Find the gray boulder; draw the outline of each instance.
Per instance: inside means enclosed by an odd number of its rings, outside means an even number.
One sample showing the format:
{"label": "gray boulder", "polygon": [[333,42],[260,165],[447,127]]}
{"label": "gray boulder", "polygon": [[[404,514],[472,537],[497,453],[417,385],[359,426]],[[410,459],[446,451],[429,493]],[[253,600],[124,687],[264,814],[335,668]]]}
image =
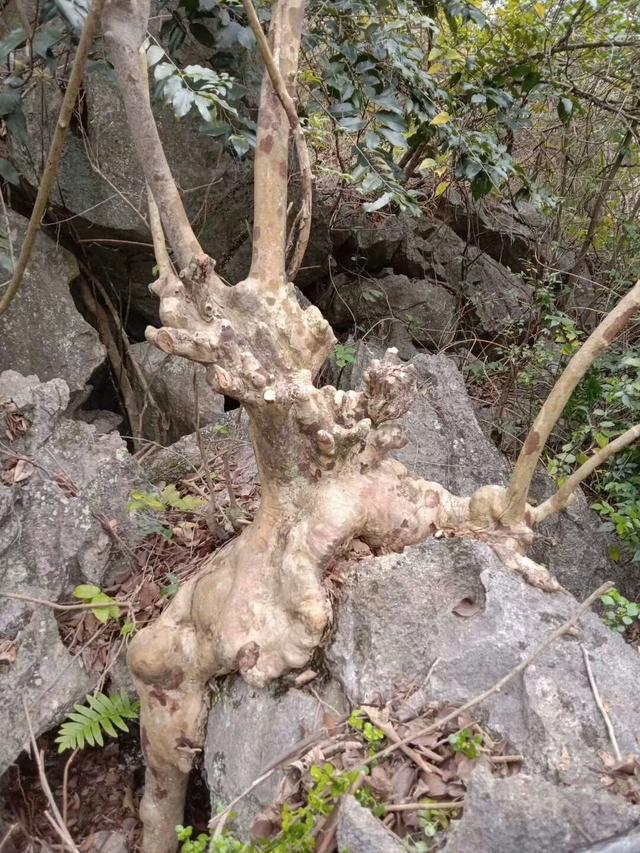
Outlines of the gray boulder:
{"label": "gray boulder", "polygon": [[[619,834],[626,835],[637,829],[640,818],[640,810],[605,791],[594,788],[571,788],[556,786],[538,777],[523,774],[503,779],[494,778],[485,767],[479,766],[472,774],[466,796],[463,819],[454,823],[443,851],[447,853],[467,853],[472,850],[476,853],[529,853],[573,853],[591,850],[593,843]],[[640,835],[635,843],[618,849],[619,853],[636,853],[640,848]],[[616,853],[615,848],[608,848],[611,853]]]}
{"label": "gray boulder", "polygon": [[[201,428],[215,422],[224,411],[224,397],[214,392],[207,383],[204,366],[180,357],[167,355],[147,341],[132,345],[133,356],[137,362],[148,386],[144,393],[145,414],[143,418],[143,432],[146,437],[164,443],[172,443],[195,430],[198,415]],[[195,370],[198,393],[198,403],[197,410],[193,383]]]}
{"label": "gray boulder", "polygon": [[[339,251],[342,262],[347,268],[375,274],[386,268],[421,283],[415,303],[421,304],[421,293],[433,300],[436,287],[443,289],[458,302],[464,302],[475,317],[466,321],[482,333],[492,335],[500,334],[511,324],[521,319],[530,309],[532,288],[487,254],[458,236],[447,224],[436,219],[429,220],[412,218],[407,216],[387,217],[383,223],[373,222],[355,214]],[[370,281],[363,285],[363,290],[375,288],[376,284]],[[324,298],[337,302],[329,291]],[[340,240],[340,231],[334,236]],[[438,294],[440,303],[444,297]]]}
{"label": "gray boulder", "polygon": [[[118,434],[98,435],[90,425],[63,417],[70,397],[67,385],[60,378],[44,383],[9,370],[0,375],[0,415],[8,431],[0,492],[0,588],[5,592],[54,601],[69,596],[75,584],[86,582],[102,586],[113,569],[128,566],[128,555],[120,550],[118,540],[133,546],[139,534],[125,508],[133,487],[145,487],[147,482]],[[0,611],[0,637],[11,650],[0,674],[0,722],[4,735],[0,751],[0,774],[11,764],[28,740],[23,704],[15,699],[23,694],[37,735],[55,725],[76,701],[82,700],[95,681],[61,643],[53,609],[27,601],[4,599]]]}
{"label": "gray boulder", "polygon": [[405,275],[397,275],[389,270],[374,279],[344,275],[334,279],[335,288],[329,293],[329,299],[321,306],[325,315],[334,328],[339,330],[353,327],[354,321],[362,328],[376,327],[376,332],[379,337],[381,322],[394,327],[394,346],[402,342],[402,338],[428,348],[438,349],[449,344],[453,338],[458,322],[456,297],[446,289],[425,279],[410,279]]}
{"label": "gray boulder", "polygon": [[[7,312],[0,320],[0,371],[11,369],[27,374],[35,374],[43,381],[55,378],[62,378],[72,392],[81,392],[94,371],[105,360],[105,350],[94,328],[85,321],[75,307],[70,288],[79,273],[74,257],[43,234],[39,233],[20,289]],[[18,254],[26,233],[27,219],[13,212],[8,211],[14,254]]]}
{"label": "gray boulder", "polygon": [[[226,680],[209,713],[205,750],[205,766],[212,799],[213,814],[220,807],[224,807],[235,797],[241,793],[274,762],[284,758],[290,750],[307,736],[323,727],[323,705],[308,693],[293,689],[283,693],[271,687],[261,690],[252,688],[238,678]],[[272,774],[234,807],[239,831],[244,835],[248,833],[257,814],[275,801],[285,778],[282,770]]]}
{"label": "gray boulder", "polygon": [[[506,571],[491,549],[482,542],[455,539],[445,541],[431,540],[400,555],[393,555],[354,565],[337,618],[337,630],[327,653],[330,671],[354,703],[385,701],[402,689],[418,684],[410,703],[415,708],[434,702],[446,706],[461,704],[490,687],[528,655],[550,631],[567,619],[577,605],[570,595],[542,593]],[[590,652],[595,680],[607,706],[623,755],[636,752],[640,721],[640,710],[629,698],[629,686],[640,680],[640,655],[591,612],[580,619],[580,638],[563,637],[548,649],[522,674],[476,709],[490,730],[505,738],[524,759],[522,770],[567,785],[599,785],[603,770],[601,755],[613,751],[588,681],[581,644]],[[457,605],[465,599],[477,606],[458,616]],[[436,661],[427,683],[423,680]]]}
{"label": "gray boulder", "polygon": [[531,307],[532,289],[504,266],[476,247],[469,244],[462,239],[446,224],[438,221],[407,220],[405,237],[394,254],[393,265],[395,271],[413,277],[418,277],[447,288],[465,302],[475,318],[469,317],[464,321],[478,332],[493,335],[503,332],[508,326],[524,317]]}
{"label": "gray boulder", "polygon": [[392,833],[367,809],[360,805],[353,796],[347,796],[341,805],[338,819],[337,832],[338,850],[342,853],[383,853],[406,853],[406,849],[396,836]]}

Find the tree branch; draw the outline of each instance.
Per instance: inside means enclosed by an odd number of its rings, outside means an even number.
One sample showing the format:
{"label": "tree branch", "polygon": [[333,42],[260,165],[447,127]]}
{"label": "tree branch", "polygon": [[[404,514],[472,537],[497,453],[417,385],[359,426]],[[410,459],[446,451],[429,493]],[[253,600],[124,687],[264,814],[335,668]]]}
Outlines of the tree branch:
{"label": "tree branch", "polygon": [[534,523],[539,523],[551,515],[566,508],[572,495],[581,483],[609,458],[626,447],[640,437],[640,424],[637,424],[596,452],[572,474],[568,478],[558,491],[534,510]]}
{"label": "tree branch", "polygon": [[12,279],[0,302],[0,316],[6,312],[21,284],[47,205],[52,186],[57,174],[62,154],[67,131],[83,77],[89,50],[95,36],[105,0],[95,0],[87,17],[80,39],[69,79],[54,132],[45,168],[39,184],[37,195]]}
{"label": "tree branch", "polygon": [[150,104],[147,81],[141,67],[139,52],[146,35],[149,13],[149,0],[110,0],[102,16],[104,36],[109,47],[124,103],[129,127],[147,183],[159,208],[161,218],[170,244],[180,267],[185,269],[194,257],[202,256],[202,249],[191,227],[162,145]]}
{"label": "tree branch", "polygon": [[571,359],[542,406],[529,432],[515,465],[507,492],[503,523],[516,523],[524,520],[528,492],[540,454],[571,395],[594,361],[611,343],[636,314],[640,307],[640,279],[630,291],[607,315]]}
{"label": "tree branch", "polygon": [[311,218],[311,200],[312,178],[308,151],[294,103],[289,91],[293,85],[297,71],[305,0],[280,0],[273,11],[270,32],[271,48],[263,32],[251,0],[243,0],[250,24],[258,42],[266,69],[262,85],[259,110],[257,144],[254,172],[254,209],[253,250],[250,277],[262,280],[269,288],[278,289],[285,281],[285,256],[286,236],[289,130],[293,131],[302,178],[303,192],[297,244],[288,274],[295,275],[300,265],[308,240]]}

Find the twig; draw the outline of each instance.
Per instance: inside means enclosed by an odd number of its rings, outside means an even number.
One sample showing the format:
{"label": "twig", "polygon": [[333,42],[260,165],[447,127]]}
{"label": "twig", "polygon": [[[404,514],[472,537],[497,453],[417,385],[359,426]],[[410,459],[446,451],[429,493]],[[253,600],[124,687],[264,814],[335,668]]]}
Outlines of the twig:
{"label": "twig", "polygon": [[365,760],[361,766],[365,766],[374,760],[378,761],[419,737],[434,733],[463,713],[483,702],[492,695],[498,692],[531,664],[557,639],[568,632],[583,614],[599,597],[603,595],[614,586],[613,582],[608,581],[595,590],[585,601],[580,604],[569,619],[556,629],[548,634],[532,653],[500,679],[491,687],[477,695],[457,709],[438,719],[435,722],[377,753],[371,758]]}
{"label": "twig", "polygon": [[102,10],[105,0],[94,0],[81,35],[50,147],[47,162],[38,189],[37,195],[12,279],[0,302],[0,316],[7,311],[22,282],[41,223],[58,169],[68,128],[84,73],[88,53],[96,33]]}
{"label": "twig", "polygon": [[68,777],[70,768],[78,753],[78,749],[74,749],[71,755],[65,764],[63,775],[63,799],[62,818],[64,823],[66,824],[68,811]]}
{"label": "twig", "polygon": [[[164,231],[159,210],[148,181],[146,187],[149,216],[149,224],[153,242],[154,253],[158,267],[159,277],[163,278],[174,272],[173,266],[167,250]],[[147,59],[145,50],[142,46],[139,52],[147,98],[150,98],[148,75]]]}
{"label": "twig", "polygon": [[390,812],[398,812],[420,810],[439,810],[462,809],[464,805],[464,801],[455,802],[453,801],[445,801],[441,802],[422,802],[394,804],[384,805],[385,811]]}
{"label": "twig", "polygon": [[[331,853],[335,848],[338,823],[338,819],[344,798],[343,796],[331,813],[320,830],[316,853]],[[357,777],[350,787],[347,796],[352,795],[361,787],[365,777],[363,773],[359,773]]]}
{"label": "twig", "polygon": [[[74,610],[91,610],[105,608],[105,604],[74,604],[64,605],[45,599],[38,598],[16,593],[11,593],[0,590],[0,597],[2,597],[47,606],[55,610],[65,611]],[[114,599],[112,603],[126,609],[131,608],[129,604]]]}
{"label": "twig", "polygon": [[[435,773],[441,776],[445,775],[442,769],[430,764],[423,759],[421,755],[411,748],[406,743],[402,743],[402,739],[391,723],[385,721],[377,710],[368,706],[362,706],[362,709],[369,717],[374,726],[381,730],[390,741],[399,745],[402,752],[422,770],[427,773]],[[439,761],[441,756],[436,756]]]}
{"label": "twig", "polygon": [[250,26],[256,38],[264,64],[275,92],[287,117],[294,139],[302,183],[302,199],[299,213],[296,219],[298,230],[296,245],[290,259],[287,274],[288,280],[293,281],[301,265],[308,243],[311,225],[312,197],[312,173],[309,152],[294,101],[289,92],[285,81],[271,52],[268,41],[263,31],[252,0],[242,0]]}
{"label": "twig", "polygon": [[603,718],[612,747],[617,761],[621,761],[622,758],[612,722],[600,696],[591,665],[589,653],[586,647],[581,644],[581,648],[589,682],[594,698],[596,704]]}
{"label": "twig", "polygon": [[28,708],[23,694],[22,699],[22,703],[27,722],[32,750],[33,756],[36,762],[41,786],[54,815],[45,810],[45,816],[56,832],[67,849],[73,853],[79,853],[78,847],[75,844],[67,828],[53,796],[45,773],[44,766],[43,755],[38,749],[32,724]]}
{"label": "twig", "polygon": [[605,317],[572,357],[544,402],[528,434],[514,467],[507,492],[507,505],[502,521],[506,523],[523,521],[525,512],[527,495],[540,454],[572,393],[598,356],[606,349],[640,309],[640,279],[629,292]]}

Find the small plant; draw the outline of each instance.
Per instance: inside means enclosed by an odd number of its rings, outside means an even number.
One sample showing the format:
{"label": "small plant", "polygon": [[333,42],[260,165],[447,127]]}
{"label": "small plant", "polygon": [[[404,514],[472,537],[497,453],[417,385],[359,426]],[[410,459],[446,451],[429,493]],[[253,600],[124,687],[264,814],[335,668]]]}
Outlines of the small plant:
{"label": "small plant", "polygon": [[104,746],[103,731],[113,737],[118,737],[118,729],[124,732],[130,731],[124,719],[137,719],[139,715],[139,704],[130,699],[126,692],[122,692],[110,697],[102,693],[87,696],[87,705],[74,705],[75,712],[70,713],[66,722],[61,725],[56,739],[59,754],[68,750],[83,749],[87,743],[91,746]]}
{"label": "small plant", "polygon": [[355,730],[361,733],[365,740],[369,743],[370,749],[370,754],[374,754],[380,749],[381,743],[385,737],[384,732],[365,719],[364,713],[359,709],[355,709],[352,713],[348,721],[349,725]]}
{"label": "small plant", "polygon": [[478,756],[479,748],[483,743],[483,737],[479,734],[473,735],[470,729],[465,728],[456,733],[449,735],[448,740],[452,747],[455,753],[461,753],[471,760],[475,760]]}
{"label": "small plant", "polygon": [[339,370],[343,370],[347,365],[355,363],[355,350],[353,347],[339,343],[337,343],[333,353],[332,358],[336,366]]}
{"label": "small plant", "polygon": [[608,627],[619,633],[624,633],[631,625],[640,620],[640,604],[628,600],[616,589],[612,589],[600,599],[605,609],[603,616],[603,620]]}
{"label": "small plant", "polygon": [[207,505],[206,500],[188,495],[182,497],[174,484],[169,484],[160,492],[147,492],[140,490],[133,490],[126,508],[129,513],[140,513],[144,521],[143,530],[147,535],[154,534],[162,535],[169,542],[173,537],[173,531],[158,518],[158,514],[163,514],[171,510],[177,510],[183,512],[197,512]]}
{"label": "small plant", "polygon": [[81,584],[74,589],[73,595],[92,607],[92,612],[96,619],[105,625],[111,619],[117,620],[121,614],[120,608],[116,602],[112,597],[105,593],[98,586],[87,584]]}
{"label": "small plant", "polygon": [[420,829],[426,840],[417,840],[413,841],[410,848],[413,853],[428,853],[437,847],[436,837],[449,829],[452,819],[459,817],[459,810],[454,810],[447,812],[440,809],[428,809],[429,804],[435,801],[424,800],[425,810],[418,813],[419,825]]}

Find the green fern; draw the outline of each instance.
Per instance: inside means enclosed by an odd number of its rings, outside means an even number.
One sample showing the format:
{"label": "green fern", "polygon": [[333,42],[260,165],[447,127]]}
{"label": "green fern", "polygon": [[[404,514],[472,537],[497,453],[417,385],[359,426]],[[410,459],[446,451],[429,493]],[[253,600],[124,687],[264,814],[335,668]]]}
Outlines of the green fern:
{"label": "green fern", "polygon": [[70,713],[66,722],[61,725],[56,741],[59,754],[66,750],[83,749],[86,744],[104,746],[104,740],[102,730],[113,737],[119,736],[116,728],[125,732],[129,731],[124,719],[137,719],[139,715],[139,704],[131,700],[125,691],[110,697],[102,693],[87,696],[88,705],[74,705],[75,713]]}

